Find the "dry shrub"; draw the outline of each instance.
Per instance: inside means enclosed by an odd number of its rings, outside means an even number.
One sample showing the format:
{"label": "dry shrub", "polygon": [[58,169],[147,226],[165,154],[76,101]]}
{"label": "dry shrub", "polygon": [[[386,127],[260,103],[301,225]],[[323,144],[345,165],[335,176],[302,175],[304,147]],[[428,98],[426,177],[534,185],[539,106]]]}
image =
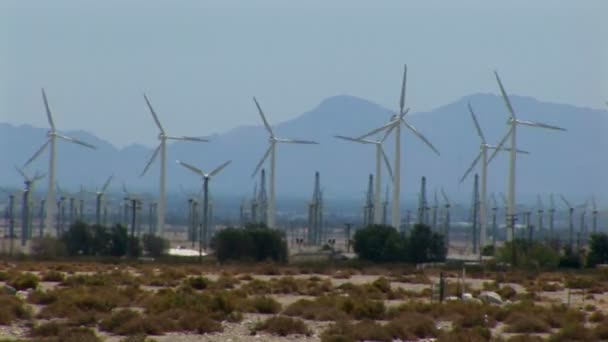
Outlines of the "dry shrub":
{"label": "dry shrub", "polygon": [[60,272],[52,270],[45,272],[42,276],[42,281],[51,282],[62,282],[65,278],[64,274],[61,272]]}
{"label": "dry shrub", "polygon": [[579,322],[574,321],[569,323],[563,327],[556,333],[550,336],[549,339],[550,342],[561,342],[584,341],[596,341],[592,331]]}
{"label": "dry shrub", "polygon": [[121,306],[130,306],[137,298],[132,296],[127,289],[122,290],[118,290],[114,287],[107,286],[86,287],[81,286],[75,287],[59,288],[48,291],[46,295],[37,297],[38,295],[32,297],[32,300],[45,300],[49,304],[43,308],[39,315],[42,318],[68,318],[73,319],[82,316],[85,312],[98,314],[109,313],[115,308]]}
{"label": "dry shrub", "polygon": [[22,301],[12,295],[8,295],[0,294],[0,325],[9,325],[17,320],[29,319],[31,316],[31,312],[24,305]]}
{"label": "dry shrub", "polygon": [[605,323],[607,322],[603,322],[597,325],[596,325],[593,331],[594,336],[599,340],[608,340],[608,324]]}
{"label": "dry shrub", "polygon": [[503,285],[505,286],[501,286],[499,290],[497,292],[502,298],[504,300],[510,300],[514,298],[517,294],[517,293],[512,287],[508,285]]}
{"label": "dry shrub", "polygon": [[336,297],[321,296],[314,300],[304,299],[299,300],[293,303],[286,308],[283,313],[289,316],[297,316],[308,320],[325,321],[334,321],[342,319],[348,319],[349,315],[345,311],[340,308],[340,300]]}
{"label": "dry shrub", "polygon": [[34,337],[36,341],[51,342],[100,342],[102,341],[95,333],[92,329],[88,328],[71,326],[65,323],[51,322],[42,324],[30,330],[30,337]]}
{"label": "dry shrub", "polygon": [[456,326],[451,331],[447,332],[443,332],[439,337],[437,341],[440,342],[481,342],[490,341],[492,337],[491,331],[489,329],[480,327],[475,327],[471,329],[466,329]]}
{"label": "dry shrub", "polygon": [[356,341],[384,341],[389,342],[394,340],[391,334],[384,326],[376,322],[368,320],[364,320],[353,325],[352,328],[352,335]]}
{"label": "dry shrub", "polygon": [[510,315],[506,322],[508,326],[506,330],[507,332],[516,333],[541,333],[548,332],[550,328],[549,324],[540,317],[536,315],[532,314],[528,314],[523,312],[517,312],[511,315]]}
{"label": "dry shrub", "polygon": [[271,334],[282,336],[297,334],[309,336],[311,334],[311,330],[308,327],[302,320],[284,316],[274,316],[269,318],[264,321],[259,323],[254,327],[253,331],[255,332],[264,331]]}
{"label": "dry shrub", "polygon": [[108,332],[119,335],[129,335],[146,334],[157,335],[167,331],[174,330],[167,324],[168,322],[150,317],[144,317],[139,313],[135,311],[126,309],[114,312],[107,318],[101,321],[100,326],[101,329]]}
{"label": "dry shrub", "polygon": [[600,311],[594,311],[589,317],[589,321],[594,323],[598,323],[603,322],[606,320],[606,315],[604,314]]}
{"label": "dry shrub", "polygon": [[257,296],[252,298],[248,298],[247,303],[245,306],[248,312],[252,312],[264,314],[275,314],[282,310],[281,304],[271,297],[263,296]]}
{"label": "dry shrub", "polygon": [[511,342],[541,342],[545,341],[542,337],[534,335],[523,334],[521,335],[516,335],[511,337],[506,341]]}
{"label": "dry shrub", "polygon": [[192,277],[184,279],[183,284],[197,290],[202,290],[206,289],[210,286],[211,282],[210,280],[204,277],[198,276],[196,277]]}
{"label": "dry shrub", "polygon": [[415,313],[404,313],[390,321],[387,325],[386,328],[393,338],[398,338],[402,340],[414,340],[422,338],[430,338],[438,336],[438,331],[432,318],[426,315]]}
{"label": "dry shrub", "polygon": [[17,275],[8,281],[8,285],[12,286],[14,288],[19,291],[19,290],[36,289],[39,283],[39,278],[35,275],[31,273],[22,273]]}

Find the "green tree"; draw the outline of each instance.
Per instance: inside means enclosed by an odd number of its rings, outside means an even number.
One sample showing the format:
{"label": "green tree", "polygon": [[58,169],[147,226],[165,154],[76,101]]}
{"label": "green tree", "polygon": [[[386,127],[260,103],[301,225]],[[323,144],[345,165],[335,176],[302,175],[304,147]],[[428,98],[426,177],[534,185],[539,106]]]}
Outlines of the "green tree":
{"label": "green tree", "polygon": [[441,234],[432,231],[429,226],[422,224],[416,224],[409,235],[408,240],[409,261],[416,263],[431,262],[441,261],[445,260],[447,251],[443,237]]}
{"label": "green tree", "polygon": [[127,254],[127,252],[129,241],[128,233],[126,227],[118,224],[111,228],[111,235],[110,233],[111,238],[109,250],[109,255],[114,256],[123,256]]}
{"label": "green tree", "polygon": [[590,244],[590,251],[587,258],[587,267],[594,267],[599,264],[603,264],[608,263],[608,235],[604,233],[596,233],[591,235]]}
{"label": "green tree", "polygon": [[87,224],[81,221],[77,221],[71,225],[61,238],[65,245],[68,255],[74,256],[75,255],[90,255],[93,238],[92,232]]}
{"label": "green tree", "polygon": [[384,225],[370,225],[370,226],[357,230],[354,236],[354,250],[360,259],[376,262],[386,262],[405,261],[406,242],[397,231],[395,228]]}
{"label": "green tree", "polygon": [[215,250],[217,259],[221,262],[228,260],[244,260],[259,261],[272,260],[280,262],[286,261],[287,257],[287,245],[283,234],[277,230],[267,228],[262,225],[251,225],[244,229],[228,228],[217,233],[214,238],[212,244]]}
{"label": "green tree", "polygon": [[150,256],[155,257],[159,257],[163,255],[169,248],[169,241],[158,236],[151,234],[145,234],[142,239],[144,249]]}
{"label": "green tree", "polygon": [[497,249],[496,254],[496,260],[505,263],[511,263],[514,252],[517,260],[517,266],[525,268],[532,268],[539,269],[554,268],[558,266],[560,262],[560,255],[550,246],[538,241],[530,241],[526,239],[516,239],[507,243],[502,247]]}

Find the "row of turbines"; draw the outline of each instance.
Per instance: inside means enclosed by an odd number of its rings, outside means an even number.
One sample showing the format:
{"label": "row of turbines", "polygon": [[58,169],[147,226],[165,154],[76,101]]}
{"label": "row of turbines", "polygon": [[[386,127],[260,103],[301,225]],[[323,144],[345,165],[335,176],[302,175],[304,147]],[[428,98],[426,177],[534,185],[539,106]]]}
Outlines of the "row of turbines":
{"label": "row of turbines", "polygon": [[[390,225],[400,228],[402,224],[400,205],[402,166],[401,140],[403,134],[402,129],[406,129],[417,137],[436,155],[440,154],[438,149],[420,132],[406,120],[409,109],[406,104],[407,66],[404,66],[398,113],[394,113],[387,123],[359,136],[353,137],[336,134],[336,139],[375,147],[376,162],[375,182],[371,177],[369,182],[374,183],[373,192],[369,191],[366,204],[367,212],[365,220],[377,224],[388,223],[389,202],[387,198],[382,202],[382,169],[384,164],[392,185],[391,196]],[[479,152],[460,180],[464,181],[477,165],[481,165],[479,205],[479,226],[478,245],[486,246],[488,217],[487,192],[488,166],[498,153],[502,151],[510,153],[509,174],[507,185],[507,240],[513,239],[516,218],[516,159],[518,154],[525,154],[529,152],[517,149],[517,132],[520,125],[559,131],[565,131],[563,128],[538,122],[533,122],[520,119],[513,108],[497,71],[495,77],[508,112],[507,131],[496,146],[488,144],[471,105],[467,105],[480,141]],[[263,221],[270,227],[276,228],[276,150],[278,144],[318,144],[314,141],[283,138],[277,137],[256,97],[253,100],[268,135],[269,146],[253,171],[252,178],[261,171],[265,173],[263,166],[268,161],[269,178],[268,193],[265,188],[265,175],[261,176],[264,182],[262,195],[255,194],[251,206],[251,215],[264,217]],[[45,208],[44,228],[50,230],[56,215],[57,208],[55,204],[55,179],[56,143],[58,139],[95,150],[94,145],[57,133],[46,94],[43,88],[42,95],[50,128],[45,142],[23,166],[28,166],[48,148],[50,152],[48,171],[48,187]],[[155,211],[157,217],[154,232],[162,235],[165,224],[166,202],[166,169],[167,159],[166,144],[168,140],[199,142],[207,142],[208,140],[196,137],[180,136],[172,136],[167,134],[148,98],[145,94],[144,100],[159,131],[158,138],[160,142],[140,175],[144,176],[160,154],[160,172],[158,201]],[[207,225],[209,204],[208,193],[209,181],[228,165],[229,160],[208,173],[193,165],[180,161],[176,162],[201,178],[203,185],[203,234],[206,242],[209,232]],[[310,205],[309,241],[318,241],[321,235],[323,205],[322,190],[316,187]],[[108,182],[97,193],[96,206],[96,222],[101,222],[101,205]],[[394,138],[394,153],[392,166],[383,147],[389,137]],[[241,208],[241,222],[245,212]],[[445,203],[450,203],[444,193]],[[317,174],[315,184],[319,183]]]}

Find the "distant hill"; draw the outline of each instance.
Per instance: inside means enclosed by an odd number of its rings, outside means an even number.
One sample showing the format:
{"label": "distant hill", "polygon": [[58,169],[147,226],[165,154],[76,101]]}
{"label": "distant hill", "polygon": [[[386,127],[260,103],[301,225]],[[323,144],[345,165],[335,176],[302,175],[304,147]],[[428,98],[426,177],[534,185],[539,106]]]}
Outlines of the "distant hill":
{"label": "distant hill", "polygon": [[[314,171],[319,170],[327,198],[361,198],[365,190],[367,174],[374,171],[374,147],[349,143],[335,139],[334,135],[360,135],[386,122],[392,114],[389,110],[366,100],[350,96],[334,96],[323,101],[316,107],[294,119],[275,125],[276,134],[281,137],[318,140],[321,145],[302,145],[280,144],[277,151],[277,197],[309,197],[312,190]],[[529,97],[512,96],[512,103],[521,119],[545,122],[567,128],[567,133],[523,127],[518,131],[518,146],[533,154],[518,157],[518,191],[522,198],[531,200],[539,193],[565,193],[578,200],[593,193],[600,197],[608,193],[608,111],[541,102]],[[403,130],[402,187],[406,200],[415,200],[420,177],[426,174],[430,191],[444,187],[455,199],[468,200],[472,192],[472,177],[459,185],[459,179],[477,153],[479,142],[466,106],[469,101],[478,115],[481,126],[490,143],[496,143],[506,129],[507,113],[501,98],[490,94],[474,94],[428,112],[413,112],[406,117],[442,152],[438,158],[409,131]],[[179,186],[194,187],[200,185],[198,179],[174,163],[176,159],[187,161],[208,170],[229,159],[234,161],[211,185],[216,194],[244,196],[251,192],[253,186],[252,171],[267,147],[267,136],[262,125],[237,127],[227,132],[209,137],[211,143],[178,142],[170,145],[168,152],[168,188],[178,192]],[[83,131],[65,132],[96,145],[98,150],[92,151],[60,141],[58,145],[58,181],[64,187],[77,188],[81,183],[92,190],[101,184],[107,176],[113,174],[118,181],[112,186],[117,191],[124,180],[131,188],[156,193],[158,185],[158,164],[153,165],[146,177],[138,177],[153,150],[137,144],[119,150],[109,142]],[[0,186],[18,186],[21,181],[13,166],[23,164],[45,140],[46,129],[23,125],[0,124]],[[489,191],[505,191],[507,159],[503,154],[490,165]],[[46,172],[48,160],[46,154],[29,168]],[[386,149],[392,162],[393,141],[388,139]],[[116,126],[117,131],[133,128]]]}

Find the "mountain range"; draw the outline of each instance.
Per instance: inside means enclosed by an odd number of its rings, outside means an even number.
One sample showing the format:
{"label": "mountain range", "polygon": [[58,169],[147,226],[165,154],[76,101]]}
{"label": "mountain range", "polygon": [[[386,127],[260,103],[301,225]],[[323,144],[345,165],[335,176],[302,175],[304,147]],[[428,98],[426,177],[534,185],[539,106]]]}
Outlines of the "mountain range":
{"label": "mountain range", "polygon": [[[319,171],[326,198],[363,198],[367,184],[367,175],[375,171],[375,151],[373,146],[356,144],[334,139],[334,135],[358,136],[386,123],[392,115],[391,110],[360,98],[349,96],[334,96],[324,100],[315,108],[291,120],[276,124],[275,131],[278,137],[317,140],[319,145],[280,144],[277,149],[277,196],[279,201],[283,198],[306,198],[311,196],[315,171]],[[539,121],[567,128],[566,132],[552,131],[522,126],[518,131],[518,147],[532,154],[517,156],[518,195],[521,201],[535,202],[537,194],[543,194],[546,203],[548,193],[563,193],[577,203],[595,194],[599,200],[608,201],[608,111],[540,101],[530,97],[512,96],[511,100],[518,116],[524,120]],[[414,201],[419,190],[421,177],[426,175],[430,197],[442,187],[455,200],[470,201],[472,193],[472,175],[460,185],[459,180],[478,152],[480,142],[467,109],[469,102],[474,108],[488,142],[495,145],[506,131],[507,111],[501,98],[492,94],[473,94],[427,112],[411,112],[405,117],[440,150],[441,155],[437,156],[406,128],[402,132],[402,192],[406,201]],[[250,176],[268,146],[268,136],[260,122],[260,126],[240,126],[226,132],[209,136],[210,143],[176,142],[168,146],[168,189],[177,193],[181,187],[194,188],[200,186],[200,179],[173,162],[181,159],[208,171],[228,159],[234,162],[211,182],[212,192],[218,196],[250,196],[255,180]],[[144,177],[138,177],[154,149],[139,145],[131,145],[119,150],[109,142],[84,131],[69,131],[63,133],[98,146],[95,152],[63,141],[58,141],[57,180],[62,187],[75,191],[82,184],[91,191],[100,186],[109,175],[115,176],[111,191],[119,191],[123,182],[133,191],[156,193],[158,186],[158,160]],[[0,124],[0,186],[17,188],[22,182],[13,165],[22,165],[45,140],[47,129],[23,125]],[[506,191],[508,154],[501,153],[490,165],[488,191],[493,192]],[[28,168],[47,172],[48,152]],[[393,140],[389,137],[385,147],[391,163],[393,159]],[[137,128],[116,126],[117,131]],[[383,176],[384,184],[388,184],[386,172]]]}

